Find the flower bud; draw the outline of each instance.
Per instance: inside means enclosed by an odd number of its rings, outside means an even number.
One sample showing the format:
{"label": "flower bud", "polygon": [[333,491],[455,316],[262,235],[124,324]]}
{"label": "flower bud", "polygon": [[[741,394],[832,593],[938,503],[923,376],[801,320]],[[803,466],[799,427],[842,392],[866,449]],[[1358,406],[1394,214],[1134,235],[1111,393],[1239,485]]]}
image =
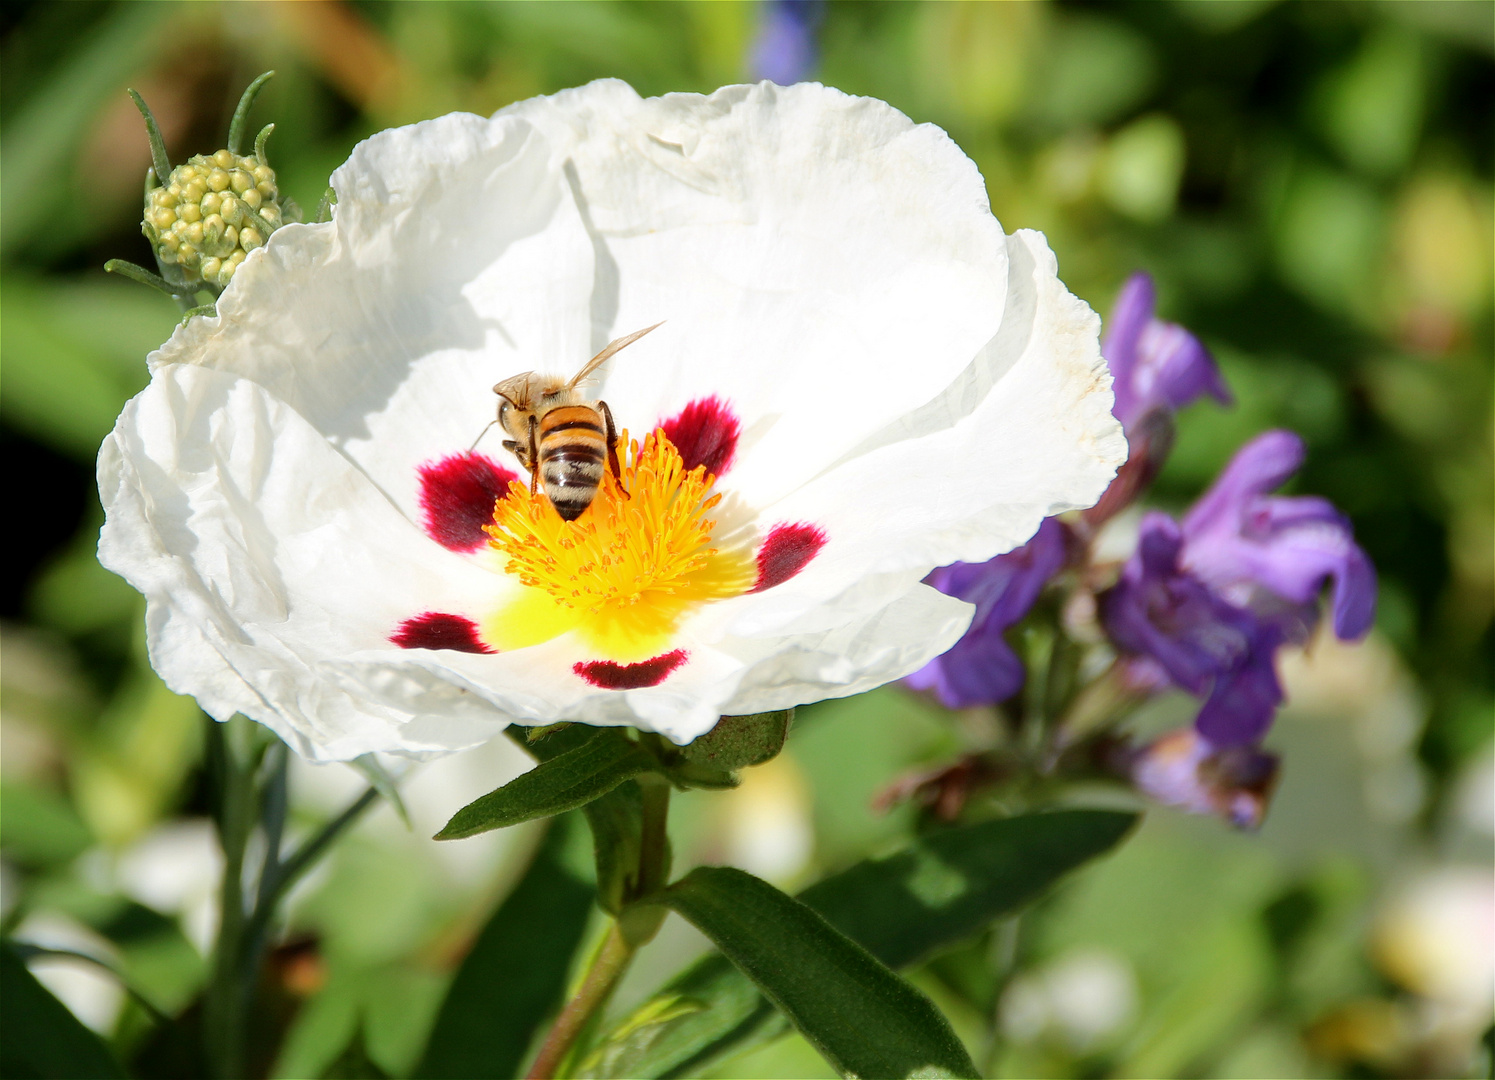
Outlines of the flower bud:
{"label": "flower bud", "polygon": [[237,155],[224,148],[211,155],[197,155],[172,171],[165,184],[146,194],[141,229],[150,240],[162,265],[174,266],[189,284],[197,279],[218,289],[226,285],[248,252],[263,245],[271,232],[284,222],[274,171],[258,157]]}

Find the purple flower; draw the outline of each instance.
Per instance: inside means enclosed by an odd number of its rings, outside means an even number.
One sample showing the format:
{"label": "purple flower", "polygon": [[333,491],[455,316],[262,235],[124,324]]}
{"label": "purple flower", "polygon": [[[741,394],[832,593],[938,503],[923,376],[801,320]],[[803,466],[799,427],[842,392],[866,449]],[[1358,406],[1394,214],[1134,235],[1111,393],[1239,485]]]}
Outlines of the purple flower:
{"label": "purple flower", "polygon": [[1178,325],[1153,318],[1157,295],[1150,275],[1138,272],[1127,279],[1116,301],[1102,337],[1101,350],[1113,376],[1114,412],[1130,436],[1141,420],[1156,409],[1175,411],[1207,393],[1226,405],[1233,400],[1209,352],[1190,332]]}
{"label": "purple flower", "polygon": [[758,34],[751,47],[750,66],[754,78],[769,80],[780,85],[789,85],[805,79],[813,69],[816,60],[815,29],[821,17],[821,4],[814,0],[771,0],[760,7],[763,14]]}
{"label": "purple flower", "polygon": [[1201,735],[1218,749],[1255,743],[1265,732],[1283,695],[1274,670],[1273,653],[1285,639],[1281,624],[1231,602],[1179,564],[1185,540],[1178,524],[1167,515],[1155,512],[1144,516],[1137,553],[1125,564],[1117,585],[1106,594],[1103,617],[1113,642],[1124,652],[1156,666],[1176,685],[1206,699],[1194,724]]}
{"label": "purple flower", "polygon": [[1254,829],[1260,825],[1278,775],[1279,758],[1252,745],[1218,748],[1192,728],[1181,728],[1166,733],[1138,751],[1130,761],[1131,778],[1139,790],[1162,803],[1194,812],[1222,815],[1238,827]]}
{"label": "purple flower", "polygon": [[1066,529],[1054,518],[1045,519],[1032,539],[1024,546],[981,564],[956,563],[933,571],[925,581],[943,593],[973,603],[977,609],[970,628],[956,645],[905,680],[912,688],[932,690],[946,707],[957,708],[996,703],[1012,696],[1024,685],[1023,663],[1003,638],[1004,632],[1022,618],[1032,606],[1046,582],[1062,568],[1066,559]]}
{"label": "purple flower", "polygon": [[1296,473],[1304,460],[1304,442],[1291,431],[1273,430],[1260,435],[1238,451],[1217,480],[1182,520],[1183,566],[1235,602],[1262,610],[1270,606],[1271,598],[1261,596],[1262,589],[1296,608],[1282,613],[1281,618],[1296,618],[1307,628],[1316,620],[1318,596],[1326,581],[1332,581],[1332,611],[1335,634],[1342,639],[1360,638],[1370,629],[1375,613],[1376,575],[1369,558],[1354,541],[1351,523],[1324,498],[1289,497],[1266,495]]}

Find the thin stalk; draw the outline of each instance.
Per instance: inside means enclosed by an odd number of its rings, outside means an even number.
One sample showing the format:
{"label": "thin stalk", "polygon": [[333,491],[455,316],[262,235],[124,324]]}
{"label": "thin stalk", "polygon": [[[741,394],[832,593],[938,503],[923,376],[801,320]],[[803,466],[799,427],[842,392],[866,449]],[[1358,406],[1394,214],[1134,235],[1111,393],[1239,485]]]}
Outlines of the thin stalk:
{"label": "thin stalk", "polygon": [[1021,955],[1022,913],[997,922],[991,944],[989,960],[994,969],[995,979],[992,996],[986,1019],[989,1035],[985,1065],[982,1075],[992,1075],[995,1071],[999,1054],[1003,1045],[998,1013],[1003,994],[1017,972]]}
{"label": "thin stalk", "polygon": [[265,850],[259,880],[259,895],[256,901],[257,906],[262,905],[266,882],[275,878],[279,874],[281,847],[288,805],[288,748],[285,743],[277,741],[266,752],[266,780],[261,798],[261,818],[265,841]]}
{"label": "thin stalk", "polygon": [[656,774],[645,774],[636,778],[642,797],[637,869],[625,900],[627,904],[598,946],[575,993],[563,1008],[541,1046],[527,1076],[533,1080],[553,1077],[566,1065],[582,1037],[591,1029],[637,949],[654,938],[668,910],[664,906],[638,903],[668,885],[671,857],[667,828],[671,787],[668,780]]}
{"label": "thin stalk", "polygon": [[354,822],[378,798],[379,792],[371,787],[353,803],[284,861],[276,861],[272,873],[267,852],[267,869],[260,882],[256,904],[246,923],[242,939],[244,977],[248,980],[247,986],[252,989],[271,924],[280,900],[289,888],[325,851],[332,841]]}
{"label": "thin stalk", "polygon": [[217,826],[224,859],[219,908],[220,923],[214,953],[214,966],[206,998],[204,1024],[207,1037],[205,1049],[217,1076],[230,1080],[241,1076],[245,1034],[240,969],[246,917],[243,878],[245,851],[256,817],[253,750],[248,744],[254,734],[246,729],[248,722],[237,717],[222,726],[210,721],[210,737],[218,778]]}
{"label": "thin stalk", "polygon": [[528,1080],[549,1080],[554,1077],[592,1017],[603,1007],[627,968],[636,949],[629,943],[619,923],[614,923],[598,947],[576,992],[563,1008],[545,1039],[527,1075]]}

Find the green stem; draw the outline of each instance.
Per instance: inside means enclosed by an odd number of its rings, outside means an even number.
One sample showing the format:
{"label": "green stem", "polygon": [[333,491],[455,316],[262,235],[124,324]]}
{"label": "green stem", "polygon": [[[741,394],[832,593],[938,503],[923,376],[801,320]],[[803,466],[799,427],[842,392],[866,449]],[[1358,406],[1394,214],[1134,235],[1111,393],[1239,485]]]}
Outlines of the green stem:
{"label": "green stem", "polygon": [[548,1080],[556,1074],[590,1020],[604,1005],[629,965],[636,947],[628,942],[620,923],[614,923],[596,951],[578,989],[562,1010],[545,1039],[527,1075],[528,1080]]}
{"label": "green stem", "polygon": [[249,721],[236,717],[224,725],[214,723],[209,732],[219,786],[217,825],[224,859],[219,908],[220,922],[214,953],[213,971],[204,1006],[205,1049],[216,1076],[232,1080],[243,1075],[245,1003],[242,999],[240,965],[246,918],[243,878],[245,850],[256,819],[255,765]]}
{"label": "green stem", "polygon": [[637,949],[654,938],[668,910],[664,906],[634,903],[662,890],[669,882],[671,855],[667,829],[671,784],[662,775],[647,773],[634,779],[641,789],[642,800],[637,868],[625,898],[625,907],[598,947],[576,992],[562,1010],[545,1039],[527,1076],[531,1078],[552,1078],[567,1063],[578,1041],[596,1020]]}
{"label": "green stem", "polygon": [[269,874],[261,880],[255,909],[249,918],[245,937],[251,944],[263,937],[280,899],[289,888],[321,855],[331,843],[365,811],[379,796],[377,789],[371,787],[353,803],[288,858],[277,864],[273,874]]}
{"label": "green stem", "polygon": [[633,899],[645,897],[663,888],[668,882],[671,860],[667,823],[671,786],[667,779],[657,774],[647,773],[636,778],[642,792],[642,825],[637,892]]}

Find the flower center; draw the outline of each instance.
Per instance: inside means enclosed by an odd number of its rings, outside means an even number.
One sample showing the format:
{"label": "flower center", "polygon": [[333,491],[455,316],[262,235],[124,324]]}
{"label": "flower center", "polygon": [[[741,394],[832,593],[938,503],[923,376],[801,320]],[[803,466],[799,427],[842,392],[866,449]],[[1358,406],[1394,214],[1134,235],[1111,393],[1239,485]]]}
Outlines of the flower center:
{"label": "flower center", "polygon": [[564,521],[542,491],[532,495],[525,484],[511,482],[508,497],[497,501],[488,543],[508,559],[505,569],[524,586],[519,596],[483,624],[483,639],[504,650],[535,644],[574,630],[601,656],[620,661],[643,659],[660,651],[687,612],[701,603],[739,595],[754,587],[756,568],[751,552],[712,547],[713,512],[722,497],[710,493],[715,478],[701,466],[686,471],[680,455],[663,430],[656,430],[640,445],[623,434],[620,443],[620,477],[607,470],[590,506],[573,522]]}

